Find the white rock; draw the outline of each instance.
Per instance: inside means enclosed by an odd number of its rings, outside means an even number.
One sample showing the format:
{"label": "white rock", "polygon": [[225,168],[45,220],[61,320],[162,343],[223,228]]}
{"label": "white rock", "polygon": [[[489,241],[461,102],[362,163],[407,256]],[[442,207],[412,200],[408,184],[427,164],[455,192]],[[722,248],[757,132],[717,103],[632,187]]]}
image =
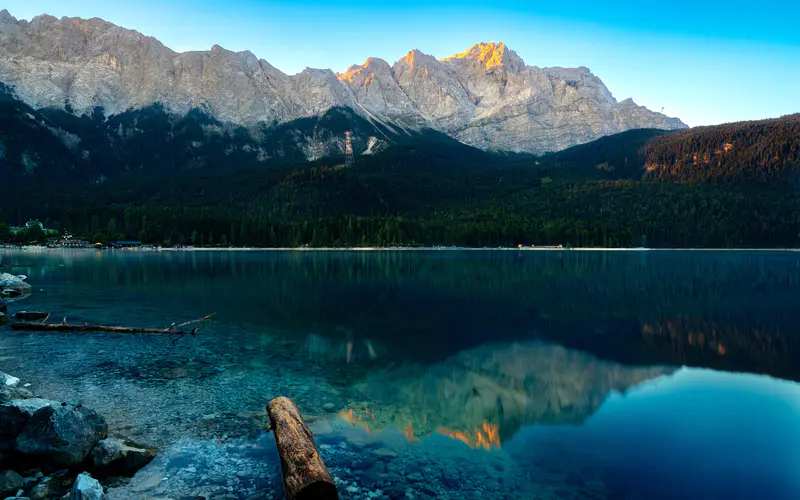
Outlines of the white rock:
{"label": "white rock", "polygon": [[20,379],[5,373],[0,372],[0,383],[10,387],[14,387],[18,385],[20,381]]}
{"label": "white rock", "polygon": [[101,500],[105,498],[105,494],[101,485],[96,479],[92,478],[90,474],[84,472],[78,475],[69,496],[69,500]]}
{"label": "white rock", "polygon": [[31,416],[38,410],[46,406],[51,406],[56,407],[60,406],[60,403],[55,401],[41,398],[29,398],[27,399],[19,399],[10,401],[8,405],[17,408],[29,416]]}
{"label": "white rock", "polygon": [[22,290],[31,288],[31,286],[17,276],[12,275],[7,273],[0,273],[0,288],[9,288],[13,289]]}

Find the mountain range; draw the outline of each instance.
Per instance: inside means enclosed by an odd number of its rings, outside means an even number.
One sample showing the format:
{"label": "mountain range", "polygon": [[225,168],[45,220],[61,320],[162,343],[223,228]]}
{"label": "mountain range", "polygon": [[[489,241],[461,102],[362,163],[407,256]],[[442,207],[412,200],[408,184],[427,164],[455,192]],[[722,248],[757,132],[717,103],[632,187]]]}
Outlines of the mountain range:
{"label": "mountain range", "polygon": [[[339,74],[327,69],[307,69],[296,75],[288,75],[248,51],[232,52],[216,44],[207,51],[175,52],[155,39],[98,19],[60,18],[41,14],[31,21],[17,20],[5,9],[0,12],[0,79],[18,99],[34,109],[63,110],[75,116],[91,116],[99,112],[105,119],[158,105],[168,114],[180,118],[197,109],[223,124],[246,128],[257,143],[268,139],[275,128],[298,120],[321,117],[333,109],[344,109],[373,126],[356,142],[357,152],[372,152],[376,146],[400,135],[432,129],[479,149],[539,154],[562,149],[626,130],[644,128],[671,130],[687,128],[680,120],[647,110],[628,99],[618,103],[604,83],[587,68],[542,68],[528,65],[503,43],[479,43],[464,52],[440,60],[414,49],[393,65],[374,57]],[[306,160],[342,152],[342,140],[295,134]]]}
{"label": "mountain range", "polygon": [[[308,70],[290,77],[247,52],[234,53],[217,46],[206,52],[175,53],[154,39],[96,19],[85,20],[39,16],[28,23],[0,11],[0,239],[11,241],[7,227],[38,218],[47,226],[99,241],[132,239],[161,244],[288,246],[452,245],[491,246],[540,245],[694,247],[796,247],[800,230],[800,116],[687,129],[678,121],[614,98],[602,82],[587,70],[530,67],[503,44],[479,44],[464,53],[440,60],[415,51],[393,65],[373,58],[338,75],[328,70]],[[351,168],[342,166],[346,131],[351,131],[357,160]],[[14,242],[31,241],[26,234],[15,234]]]}

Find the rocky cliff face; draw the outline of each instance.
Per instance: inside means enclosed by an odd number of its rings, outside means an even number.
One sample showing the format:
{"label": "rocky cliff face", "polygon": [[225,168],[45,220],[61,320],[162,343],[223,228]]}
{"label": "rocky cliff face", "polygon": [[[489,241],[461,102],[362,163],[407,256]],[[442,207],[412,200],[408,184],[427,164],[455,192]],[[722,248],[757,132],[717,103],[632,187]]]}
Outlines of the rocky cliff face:
{"label": "rocky cliff face", "polygon": [[347,107],[374,123],[396,130],[430,128],[441,131],[465,143],[480,148],[536,153],[558,150],[632,128],[685,129],[683,122],[635,105],[631,100],[618,103],[602,82],[587,69],[540,68],[526,65],[520,57],[501,43],[478,44],[463,53],[439,60],[415,50],[391,66],[385,61],[373,58],[338,75],[329,70],[308,69],[290,77],[248,51],[233,52],[216,45],[207,51],[176,53],[151,37],[96,19],[56,18],[42,14],[30,22],[17,20],[6,11],[0,12],[0,81],[12,87],[18,97],[34,108],[58,107],[79,115],[92,113],[99,106],[107,116],[160,103],[170,112],[183,115],[198,107],[219,120],[238,125],[278,124],[323,114],[333,107]]}

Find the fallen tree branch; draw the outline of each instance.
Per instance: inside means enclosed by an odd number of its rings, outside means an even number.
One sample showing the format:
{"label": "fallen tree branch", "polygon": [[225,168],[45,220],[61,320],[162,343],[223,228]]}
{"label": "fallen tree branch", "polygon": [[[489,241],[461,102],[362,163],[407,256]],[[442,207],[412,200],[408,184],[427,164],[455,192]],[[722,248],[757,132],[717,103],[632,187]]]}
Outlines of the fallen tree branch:
{"label": "fallen tree branch", "polygon": [[187,325],[197,323],[203,323],[211,319],[216,314],[216,312],[199,319],[186,322],[179,325],[174,324],[169,327],[164,329],[154,328],[135,328],[119,326],[92,325],[87,323],[83,324],[68,324],[65,317],[60,324],[56,324],[40,322],[30,322],[16,323],[11,325],[12,330],[29,331],[75,332],[100,332],[134,334],[165,334],[182,336],[196,334],[203,326],[197,327],[187,330],[176,330],[176,328]]}

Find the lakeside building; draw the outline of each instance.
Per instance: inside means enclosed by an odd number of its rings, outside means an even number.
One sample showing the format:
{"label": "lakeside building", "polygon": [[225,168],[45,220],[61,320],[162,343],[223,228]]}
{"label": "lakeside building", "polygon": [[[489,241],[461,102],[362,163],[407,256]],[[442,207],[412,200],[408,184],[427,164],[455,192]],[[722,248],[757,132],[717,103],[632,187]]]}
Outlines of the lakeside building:
{"label": "lakeside building", "polygon": [[64,248],[88,248],[94,246],[87,240],[75,238],[63,238],[58,241],[57,246]]}

